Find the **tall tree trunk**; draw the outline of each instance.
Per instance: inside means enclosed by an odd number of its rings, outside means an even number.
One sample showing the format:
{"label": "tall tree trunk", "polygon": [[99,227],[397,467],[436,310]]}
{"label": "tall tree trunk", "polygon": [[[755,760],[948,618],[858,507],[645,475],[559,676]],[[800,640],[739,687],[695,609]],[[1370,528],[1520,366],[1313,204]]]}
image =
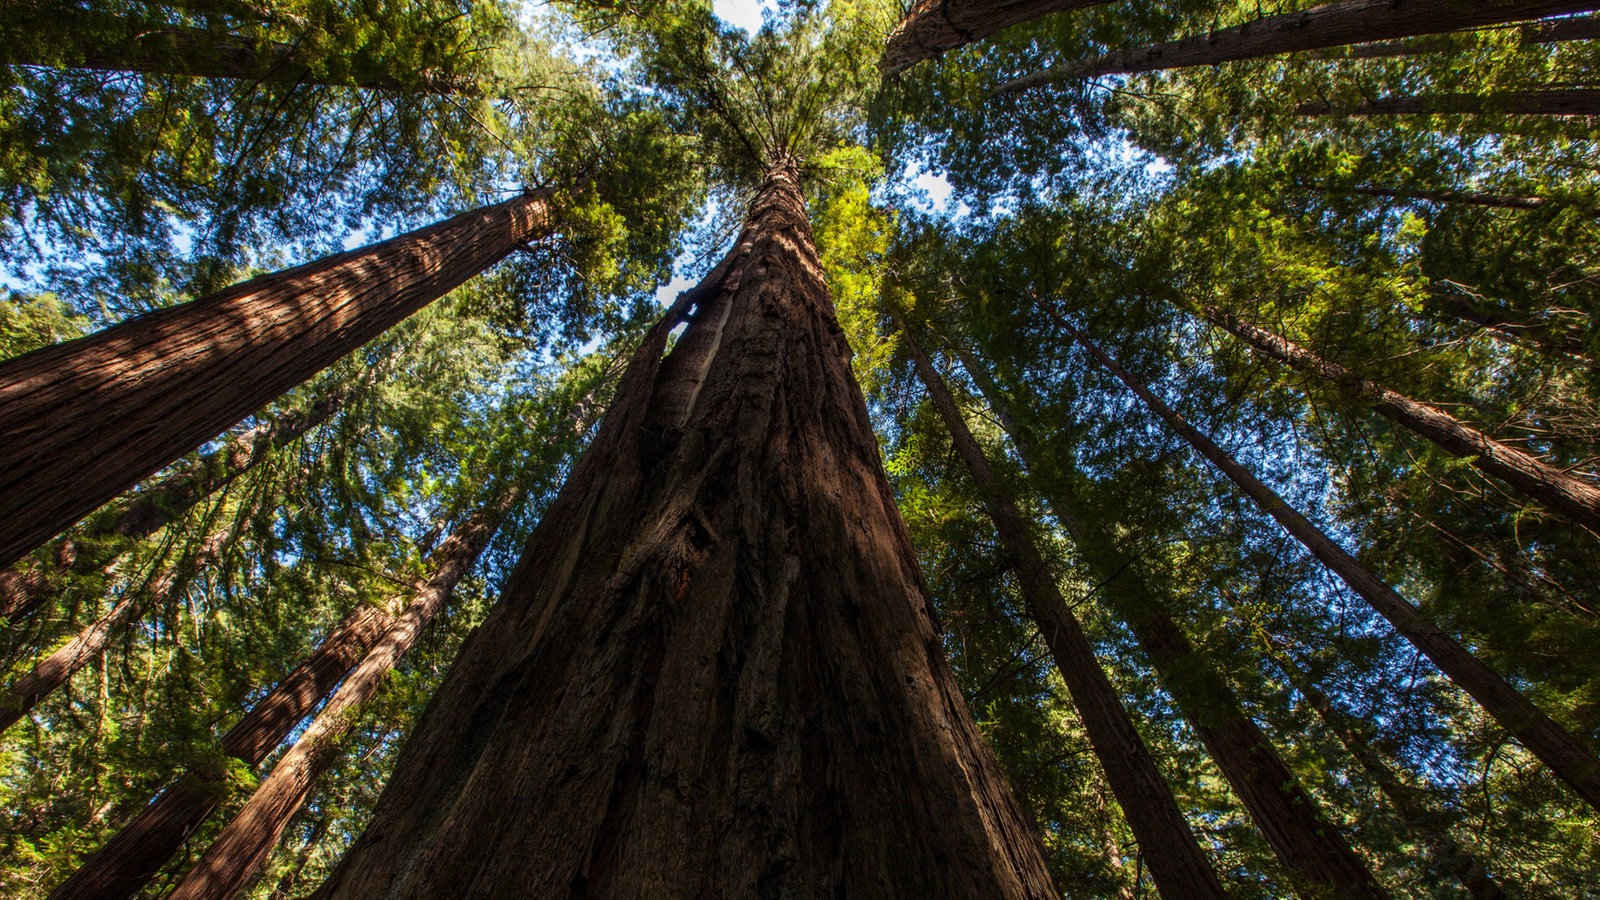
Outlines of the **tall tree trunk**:
{"label": "tall tree trunk", "polygon": [[1112,0],[918,0],[889,36],[879,68],[887,75],[895,75],[922,61],[939,56],[943,53],[987,38],[1011,26],[1053,13],[1105,4]]}
{"label": "tall tree trunk", "polygon": [[1484,710],[1587,802],[1600,810],[1600,763],[1592,749],[1548,717],[1494,671],[1442,631],[1440,627],[1391,588],[1219,447],[1187,422],[1053,310],[1046,310],[1052,319],[1144,401],[1146,405],[1227,476],[1396,629],[1456,685],[1476,700]]}
{"label": "tall tree trunk", "polygon": [[1001,392],[981,366],[962,360],[1012,441],[1034,481],[1047,484],[1042,495],[1094,574],[1102,597],[1128,626],[1179,709],[1271,845],[1278,859],[1310,890],[1342,897],[1381,897],[1387,894],[1295,777],[1266,736],[1242,708],[1231,685],[1193,644],[1167,611],[1164,597],[1140,573],[1134,560],[1121,550],[1110,531],[1086,514],[1074,491],[1052,478],[1041,478],[1037,453],[1028,430],[1017,425]]}
{"label": "tall tree trunk", "polygon": [[1307,102],[1297,106],[1296,113],[1308,116],[1360,116],[1450,114],[1530,115],[1539,116],[1600,116],[1600,90],[1575,88],[1520,91],[1492,95],[1464,94],[1439,94],[1378,98],[1347,106],[1336,106],[1324,101]]}
{"label": "tall tree trunk", "polygon": [[[318,894],[322,897],[494,896],[821,896],[1021,898],[1054,896],[1038,845],[967,710],[944,657],[907,532],[900,519],[825,285],[792,160],[771,165],[734,249],[704,282],[683,294],[640,346],[590,447],[530,540],[500,602],[462,652],[403,751],[369,827]],[[688,329],[663,359],[670,331],[686,322]]]}
{"label": "tall tree trunk", "polygon": [[95,70],[135,72],[146,75],[217,78],[286,85],[313,84],[399,91],[412,90],[436,93],[468,93],[475,89],[470,83],[420,72],[391,72],[359,53],[347,59],[321,60],[316,66],[298,46],[253,36],[171,24],[160,20],[126,17],[57,3],[23,0],[8,5],[8,17],[0,27],[0,63]]}
{"label": "tall tree trunk", "polygon": [[502,520],[521,495],[513,488],[461,524],[429,556],[433,572],[395,623],[357,665],[292,748],[288,750],[168,898],[172,900],[223,900],[241,895],[265,863],[320,776],[337,760],[340,744],[357,723],[359,709],[374,695],[389,673],[420,638],[460,581],[470,570]]}
{"label": "tall tree trunk", "polygon": [[1060,591],[1059,582],[1036,545],[1027,525],[995,476],[945,384],[904,322],[899,327],[914,360],[915,366],[978,490],[1020,585],[1029,612],[1045,638],[1109,783],[1151,868],[1152,875],[1163,897],[1226,897],[1208,857],[1196,841],[1171,792],[1116,691],[1101,667],[1093,648]]}
{"label": "tall tree trunk", "polygon": [[[1318,55],[1328,59],[1359,59],[1394,58],[1455,51],[1458,45],[1451,41],[1457,35],[1445,35],[1417,40],[1393,40],[1362,44]],[[1523,44],[1549,44],[1580,40],[1600,39],[1600,16],[1583,16],[1531,23],[1518,28]]]}
{"label": "tall tree trunk", "polygon": [[[228,794],[225,772],[187,771],[50,894],[50,900],[129,900],[139,893]],[[395,619],[375,606],[362,603],[325,637],[314,652],[259,702],[222,739],[223,752],[251,767],[258,766],[331,691],[394,624]]]}
{"label": "tall tree trunk", "polygon": [[1480,0],[1464,3],[1459,0],[1342,0],[1316,7],[1257,19],[1248,23],[1142,48],[1121,50],[1023,76],[1001,86],[995,94],[1011,93],[1042,85],[1116,74],[1128,74],[1224,63],[1239,60],[1397,38],[1438,33],[1556,15],[1600,9],[1597,0]]}
{"label": "tall tree trunk", "polygon": [[13,621],[23,617],[53,595],[54,579],[69,572],[89,572],[107,565],[120,553],[117,545],[106,540],[114,538],[136,539],[146,537],[180,517],[194,506],[267,458],[272,450],[280,449],[329,419],[344,400],[338,393],[314,401],[307,410],[289,412],[274,421],[260,423],[230,440],[227,445],[132,495],[120,509],[110,509],[86,521],[78,531],[53,543],[48,564],[30,564],[26,559],[0,572],[0,612]]}
{"label": "tall tree trunk", "polygon": [[1418,842],[1428,847],[1438,865],[1448,871],[1478,900],[1500,900],[1506,894],[1469,850],[1461,846],[1435,811],[1423,792],[1404,783],[1378,751],[1370,728],[1363,722],[1339,708],[1286,654],[1272,635],[1255,626],[1263,654],[1286,676],[1289,682],[1368,775],[1393,808],[1401,821]]}
{"label": "tall tree trunk", "polygon": [[1357,375],[1280,336],[1243,321],[1225,311],[1209,305],[1201,309],[1206,320],[1228,331],[1260,352],[1302,371],[1327,379],[1373,407],[1381,415],[1423,437],[1454,456],[1472,459],[1475,467],[1498,478],[1577,524],[1600,535],[1600,487],[1573,477],[1527,453],[1493,439],[1436,408],[1410,398]]}
{"label": "tall tree trunk", "polygon": [[1325,194],[1351,194],[1396,199],[1419,200],[1437,203],[1448,203],[1483,206],[1493,208],[1526,209],[1538,209],[1550,202],[1547,198],[1532,196],[1516,196],[1464,191],[1427,189],[1412,189],[1382,186],[1349,186],[1343,187],[1311,188]]}
{"label": "tall tree trunk", "polygon": [[6,566],[88,513],[496,262],[529,239],[548,235],[554,225],[546,191],[538,191],[364,248],[240,284],[200,300],[150,313],[87,337],[45,348],[0,364],[0,484],[0,566]]}

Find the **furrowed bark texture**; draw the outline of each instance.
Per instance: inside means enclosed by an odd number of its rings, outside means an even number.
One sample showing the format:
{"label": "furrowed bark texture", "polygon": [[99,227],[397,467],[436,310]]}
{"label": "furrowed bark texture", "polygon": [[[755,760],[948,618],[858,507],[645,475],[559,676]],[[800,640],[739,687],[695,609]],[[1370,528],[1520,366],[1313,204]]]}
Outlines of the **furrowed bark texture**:
{"label": "furrowed bark texture", "polygon": [[1201,849],[1117,692],[1101,668],[1093,648],[1062,595],[1057,578],[1039,550],[1023,518],[998,481],[945,384],[903,321],[900,329],[913,356],[916,369],[981,494],[1003,549],[1018,579],[1030,613],[1045,638],[1113,792],[1121,806],[1163,898],[1227,896],[1205,852]]}
{"label": "furrowed bark texture", "polygon": [[1472,459],[1474,466],[1496,477],[1578,525],[1600,535],[1600,487],[1575,478],[1529,454],[1495,440],[1438,409],[1405,396],[1355,374],[1278,335],[1245,322],[1220,309],[1208,307],[1203,310],[1206,320],[1232,333],[1258,351],[1302,371],[1325,378],[1372,406],[1379,414],[1425,438],[1453,456]]}
{"label": "furrowed bark texture", "polygon": [[551,217],[543,191],[463,214],[407,235],[231,287],[201,300],[155,312],[81,339],[46,348],[0,363],[0,482],[0,566],[7,566],[87,513],[235,423],[497,261],[526,240],[549,233]]}
{"label": "furrowed bark texture", "polygon": [[71,572],[88,572],[108,565],[118,553],[118,546],[103,539],[118,538],[138,539],[154,533],[268,457],[272,450],[281,448],[326,421],[339,407],[343,398],[336,395],[317,400],[306,410],[287,413],[276,421],[260,423],[229,441],[226,446],[132,496],[120,511],[111,510],[87,520],[73,535],[53,542],[49,565],[30,564],[25,559],[0,573],[0,612],[13,621],[21,618],[55,594],[55,578]]}
{"label": "furrowed bark texture", "polygon": [[[1043,491],[1044,498],[1100,584],[1100,594],[1129,628],[1174,701],[1285,867],[1306,887],[1340,897],[1384,897],[1386,892],[1291,772],[1264,733],[1243,710],[1231,685],[1194,645],[1166,609],[1165,598],[1140,574],[1135,561],[1117,547],[1113,534],[1086,515],[1075,494],[1050,478]],[[1001,393],[979,366],[964,363],[1010,436],[1031,476],[1040,482],[1036,451],[1027,432],[1017,426]]]}
{"label": "furrowed bark texture", "polygon": [[1153,394],[1112,359],[1053,311],[1048,311],[1057,324],[1143,400],[1157,414],[1255,501],[1258,506],[1287,530],[1466,693],[1591,806],[1600,809],[1600,763],[1593,750],[1538,709],[1517,690],[1391,588],[1223,450]]}
{"label": "furrowed bark texture", "polygon": [[[186,772],[49,895],[51,900],[131,900],[155,877],[191,834],[229,794],[221,773]],[[359,605],[319,644],[318,648],[222,738],[223,751],[252,767],[261,763],[394,625],[395,619],[371,604]]]}
{"label": "furrowed bark texture", "polygon": [[890,35],[879,68],[887,75],[895,75],[926,59],[934,58],[949,50],[985,39],[1009,27],[1052,13],[1101,5],[1112,0],[919,0]]}
{"label": "furrowed bark texture", "polygon": [[1405,784],[1377,750],[1370,730],[1365,724],[1336,706],[1308,675],[1290,660],[1271,636],[1258,628],[1266,657],[1284,673],[1289,682],[1363,769],[1394,808],[1398,816],[1418,842],[1428,847],[1439,867],[1449,871],[1476,900],[1500,900],[1506,894],[1470,851],[1459,844],[1421,790]]}
{"label": "furrowed bark texture", "polygon": [[394,666],[412,648],[448,600],[458,582],[468,573],[520,492],[511,489],[485,509],[468,518],[428,556],[433,572],[415,594],[411,603],[348,676],[298,741],[288,750],[242,808],[173,891],[167,900],[223,900],[241,895],[265,863],[319,777],[337,760],[341,741],[358,722],[358,709],[372,697]]}
{"label": "furrowed bark texture", "polygon": [[[792,164],[773,166],[733,251],[702,285],[683,294],[635,355],[597,436],[525,549],[501,601],[463,651],[404,750],[368,829],[317,896],[324,898],[485,896],[588,897],[1054,897],[1037,842],[969,714],[945,661],[907,533],[898,513],[830,302]],[[688,329],[664,361],[669,332],[687,318]]]}
{"label": "furrowed bark texture", "polygon": [[1123,50],[1030,74],[1004,84],[996,94],[1012,93],[1041,85],[1114,74],[1130,74],[1220,63],[1257,57],[1444,32],[1576,12],[1590,12],[1600,7],[1594,0],[1345,0],[1294,12],[1261,18],[1238,26],[1142,48]]}
{"label": "furrowed bark texture", "polygon": [[1298,114],[1310,116],[1359,116],[1449,114],[1529,115],[1540,116],[1600,116],[1600,89],[1550,89],[1489,95],[1463,94],[1441,94],[1379,98],[1348,106],[1337,106],[1321,101],[1303,103],[1297,109]]}

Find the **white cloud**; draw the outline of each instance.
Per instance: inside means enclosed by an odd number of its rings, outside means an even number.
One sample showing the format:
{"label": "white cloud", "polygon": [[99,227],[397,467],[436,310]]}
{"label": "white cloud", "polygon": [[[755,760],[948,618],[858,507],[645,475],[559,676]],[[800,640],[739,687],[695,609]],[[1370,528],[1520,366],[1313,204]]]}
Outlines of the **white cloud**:
{"label": "white cloud", "polygon": [[714,0],[714,14],[727,23],[743,29],[751,34],[758,31],[763,23],[762,14],[763,9],[770,4],[770,0]]}

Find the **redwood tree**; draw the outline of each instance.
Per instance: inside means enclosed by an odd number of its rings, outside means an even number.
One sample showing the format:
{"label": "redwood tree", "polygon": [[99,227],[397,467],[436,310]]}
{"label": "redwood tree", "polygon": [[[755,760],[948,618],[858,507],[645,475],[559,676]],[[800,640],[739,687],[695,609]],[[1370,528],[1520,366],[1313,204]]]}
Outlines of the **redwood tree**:
{"label": "redwood tree", "polygon": [[886,75],[897,74],[922,61],[991,36],[1008,27],[1056,12],[1105,4],[1112,0],[1001,0],[994,2],[979,0],[918,0],[890,35],[880,65]]}
{"label": "redwood tree", "polygon": [[[702,283],[682,295],[640,347],[595,440],[529,542],[498,606],[464,649],[399,760],[371,824],[318,894],[323,897],[501,894],[604,896],[782,895],[1052,897],[1038,846],[955,688],[839,331],[807,222],[796,159],[774,153],[734,249]],[[667,353],[668,334],[685,323],[688,329]]]}
{"label": "redwood tree", "polygon": [[0,363],[0,462],[0,566],[7,566],[90,511],[238,421],[528,242],[551,234],[550,191],[539,190],[386,241],[240,284],[197,301],[149,313],[95,334]]}

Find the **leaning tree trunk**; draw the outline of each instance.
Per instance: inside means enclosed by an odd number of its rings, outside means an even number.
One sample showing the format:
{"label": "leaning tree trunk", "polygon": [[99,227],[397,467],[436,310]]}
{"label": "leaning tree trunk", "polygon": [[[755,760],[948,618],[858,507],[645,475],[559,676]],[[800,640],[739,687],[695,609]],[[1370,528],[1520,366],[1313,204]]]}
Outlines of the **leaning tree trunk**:
{"label": "leaning tree trunk", "polygon": [[[225,772],[187,771],[50,894],[48,900],[131,900],[148,884],[213,810],[228,798]],[[231,728],[221,741],[223,752],[251,767],[258,766],[333,689],[394,624],[394,617],[365,602],[346,616],[299,666]]]}
{"label": "leaning tree trunk", "polygon": [[895,75],[922,61],[939,56],[943,53],[987,38],[1011,26],[1056,12],[1106,4],[1112,0],[970,0],[918,0],[890,35],[879,68],[887,75]]}
{"label": "leaning tree trunk", "polygon": [[507,490],[488,507],[469,517],[428,556],[434,571],[399,618],[351,672],[305,732],[276,764],[247,802],[168,897],[173,900],[227,900],[242,894],[267,860],[319,777],[337,760],[342,740],[357,725],[359,709],[373,696],[393,668],[415,644],[450,597],[457,583],[469,572],[504,517],[520,497],[520,490]]}
{"label": "leaning tree trunk", "polygon": [[1453,456],[1472,459],[1473,465],[1547,506],[1574,523],[1600,535],[1600,488],[1570,475],[1525,452],[1495,440],[1438,409],[1363,378],[1282,337],[1245,322],[1218,308],[1207,306],[1201,311],[1208,321],[1232,333],[1263,354],[1337,384],[1387,418],[1425,438]]}
{"label": "leaning tree trunk", "polygon": [[1061,593],[1058,580],[1035,543],[1020,513],[999,483],[943,380],[903,321],[899,328],[913,357],[916,368],[979,492],[1022,590],[1026,605],[1051,651],[1108,782],[1144,854],[1162,897],[1226,897],[1205,850],[1199,845],[1118,694],[1101,667],[1090,642]]}
{"label": "leaning tree trunk", "polygon": [[[1441,35],[1415,40],[1401,39],[1362,44],[1318,55],[1326,60],[1396,58],[1457,51],[1459,44],[1453,42],[1457,35]],[[1518,27],[1523,44],[1551,44],[1571,41],[1600,39],[1600,16],[1584,16],[1531,23]]]}
{"label": "leaning tree trunk", "polygon": [[983,368],[964,358],[963,363],[1013,442],[1032,478],[1048,482],[1043,498],[1094,575],[1102,597],[1128,627],[1177,706],[1274,850],[1276,857],[1306,886],[1341,897],[1382,897],[1385,891],[1290,771],[1264,733],[1244,711],[1228,681],[1205,655],[1197,651],[1176,621],[1167,613],[1164,599],[1140,573],[1133,560],[1119,549],[1113,535],[1086,513],[1076,494],[1053,478],[1041,479],[1037,453],[1028,432],[1015,422],[1007,402]]}
{"label": "leaning tree trunk", "polygon": [[1380,40],[1430,34],[1562,14],[1600,9],[1598,0],[1412,0],[1343,0],[1298,11],[1260,18],[1244,24],[1142,48],[1122,50],[1029,74],[1003,84],[995,93],[1008,94],[1038,86],[1116,74],[1130,74],[1205,65]]}
{"label": "leaning tree trunk", "polygon": [[90,511],[228,427],[494,263],[531,238],[547,235],[553,224],[546,191],[537,191],[359,250],[344,253],[235,286],[200,300],[154,312],[78,340],[42,349],[0,364],[0,513],[0,566],[7,566]]}
{"label": "leaning tree trunk", "polygon": [[[793,162],[771,166],[733,251],[700,286],[685,293],[641,345],[594,440],[528,544],[498,606],[465,647],[403,751],[371,822],[317,896],[348,898],[432,896],[807,896],[1020,898],[1055,896],[1040,851],[948,669],[906,529],[897,511],[821,272]],[[688,329],[663,359],[670,331],[686,322]]]}
{"label": "leaning tree trunk", "polygon": [[115,539],[137,539],[149,536],[177,519],[201,501],[268,458],[272,451],[283,447],[326,421],[340,406],[344,397],[334,394],[313,402],[307,410],[288,412],[274,421],[261,423],[234,437],[225,446],[133,495],[120,509],[111,509],[89,520],[72,534],[53,543],[47,564],[31,564],[24,560],[0,572],[0,613],[15,621],[41,605],[53,592],[53,579],[69,572],[88,572],[108,565],[121,550]]}
{"label": "leaning tree trunk", "polygon": [[45,698],[67,681],[84,665],[101,655],[112,640],[141,618],[146,610],[163,602],[188,583],[193,576],[215,562],[235,535],[242,518],[206,536],[189,556],[168,566],[148,585],[129,588],[113,608],[85,628],[75,637],[39,662],[0,695],[0,732],[8,728],[30,712]]}
{"label": "leaning tree trunk", "polygon": [[1306,102],[1296,108],[1297,114],[1309,116],[1364,116],[1454,114],[1522,115],[1563,117],[1600,115],[1600,89],[1545,89],[1503,93],[1490,95],[1464,94],[1438,94],[1377,98],[1350,105],[1334,105],[1324,101]]}
{"label": "leaning tree trunk", "polygon": [[1448,871],[1478,900],[1500,900],[1506,894],[1470,851],[1459,844],[1420,790],[1404,783],[1378,752],[1370,727],[1338,707],[1305,672],[1289,659],[1272,636],[1258,627],[1263,653],[1287,678],[1290,683],[1372,780],[1394,809],[1403,824],[1417,842],[1428,847],[1437,864]]}
{"label": "leaning tree trunk", "polygon": [[1533,705],[1529,700],[1380,579],[1223,450],[1180,416],[1054,311],[1046,310],[1052,319],[1144,401],[1149,407],[1221,471],[1383,617],[1448,678],[1480,704],[1484,710],[1591,805],[1600,811],[1600,763],[1592,749]]}
{"label": "leaning tree trunk", "polygon": [[0,28],[0,63],[136,73],[147,75],[216,78],[282,85],[314,84],[398,91],[414,90],[435,93],[469,93],[475,88],[468,82],[419,72],[395,72],[360,57],[312,62],[298,46],[258,37],[92,11],[55,3],[20,0],[9,5],[7,19]]}
{"label": "leaning tree trunk", "polygon": [[1548,355],[1563,359],[1588,368],[1600,369],[1600,363],[1584,355],[1586,350],[1581,334],[1559,335],[1546,324],[1525,313],[1482,306],[1455,290],[1441,291],[1436,290],[1430,295],[1431,307],[1445,315],[1481,327],[1492,337],[1508,344],[1529,347]]}
{"label": "leaning tree trunk", "polygon": [[1346,194],[1395,199],[1482,206],[1493,208],[1522,209],[1529,210],[1541,208],[1549,202],[1548,198],[1533,196],[1517,196],[1465,191],[1425,189],[1412,189],[1382,186],[1348,186],[1344,187],[1314,187],[1310,189],[1326,194]]}

